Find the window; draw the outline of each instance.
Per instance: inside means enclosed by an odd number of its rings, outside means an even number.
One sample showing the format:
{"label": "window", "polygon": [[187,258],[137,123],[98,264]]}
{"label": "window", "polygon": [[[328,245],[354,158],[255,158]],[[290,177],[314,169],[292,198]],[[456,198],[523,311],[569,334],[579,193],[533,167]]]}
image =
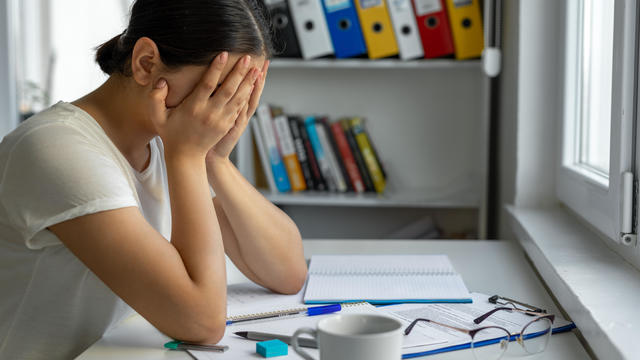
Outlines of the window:
{"label": "window", "polygon": [[562,160],[558,171],[557,194],[560,200],[609,238],[619,242],[622,233],[631,232],[631,222],[625,216],[630,213],[631,203],[628,198],[632,196],[623,185],[623,180],[629,180],[627,173],[632,171],[634,99],[637,57],[636,51],[637,29],[637,16],[635,0],[568,0],[566,11],[565,65],[564,78],[564,114],[562,144]]}
{"label": "window", "polygon": [[93,1],[79,0],[18,0],[19,24],[18,30],[19,42],[17,67],[18,87],[18,94],[21,112],[27,116],[60,100],[72,101],[95,89],[106,79],[93,59],[95,55],[94,48],[123,31],[127,24],[130,0]]}

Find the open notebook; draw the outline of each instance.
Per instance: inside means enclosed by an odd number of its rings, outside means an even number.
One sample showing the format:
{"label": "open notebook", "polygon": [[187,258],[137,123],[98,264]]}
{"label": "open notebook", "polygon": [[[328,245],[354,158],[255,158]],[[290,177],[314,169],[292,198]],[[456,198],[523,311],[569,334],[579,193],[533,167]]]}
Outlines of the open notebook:
{"label": "open notebook", "polygon": [[473,301],[461,277],[455,270],[446,255],[314,255],[311,260],[308,282],[304,298],[305,304],[314,304],[365,301],[378,304],[415,302],[419,303],[442,302],[469,303]]}

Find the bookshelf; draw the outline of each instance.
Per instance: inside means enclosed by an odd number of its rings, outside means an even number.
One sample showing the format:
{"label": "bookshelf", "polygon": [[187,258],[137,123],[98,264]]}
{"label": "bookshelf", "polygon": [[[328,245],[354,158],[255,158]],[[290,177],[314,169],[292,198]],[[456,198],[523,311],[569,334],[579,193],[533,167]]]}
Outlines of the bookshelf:
{"label": "bookshelf", "polygon": [[481,60],[463,60],[443,59],[417,60],[405,61],[397,59],[382,59],[378,60],[360,59],[317,59],[313,60],[291,59],[274,59],[269,68],[284,69],[298,68],[313,69],[320,69],[324,68],[331,69],[354,69],[358,68],[377,69],[442,69],[481,68]]}
{"label": "bookshelf", "polygon": [[381,237],[422,216],[431,216],[448,225],[443,228],[445,234],[471,233],[476,238],[485,238],[486,196],[486,173],[488,153],[488,80],[483,74],[480,60],[459,61],[446,59],[402,61],[397,59],[370,60],[366,59],[319,59],[313,60],[273,59],[262,102],[282,107],[287,114],[328,116],[332,120],[347,116],[360,116],[366,118],[366,127],[387,172],[388,184],[385,194],[326,193],[322,192],[276,193],[261,189],[265,197],[288,213],[296,221],[304,238],[356,237],[360,234],[374,234]]}
{"label": "bookshelf", "polygon": [[262,191],[263,195],[272,202],[279,205],[330,206],[361,207],[373,206],[374,207],[379,207],[428,208],[477,208],[479,205],[479,200],[474,192],[470,191],[463,191],[450,194],[438,195],[433,195],[433,192],[426,189],[413,189],[415,190],[395,191],[388,191],[383,194],[365,193],[361,194],[351,193],[331,193],[314,191],[293,193],[273,193],[266,190]]}

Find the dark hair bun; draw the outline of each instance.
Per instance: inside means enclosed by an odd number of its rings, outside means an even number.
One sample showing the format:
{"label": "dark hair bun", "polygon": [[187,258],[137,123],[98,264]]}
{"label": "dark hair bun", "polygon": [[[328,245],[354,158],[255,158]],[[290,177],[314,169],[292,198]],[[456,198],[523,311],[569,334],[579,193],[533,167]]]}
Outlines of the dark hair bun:
{"label": "dark hair bun", "polygon": [[216,55],[224,51],[246,54],[271,56],[273,50],[271,40],[271,27],[266,18],[266,9],[260,0],[136,0],[132,6],[130,20],[126,31],[98,47],[95,58],[101,69],[107,74],[119,73],[127,76],[131,75],[130,58],[137,39],[148,36],[157,45],[162,62],[169,67],[177,67],[187,65],[208,65]]}
{"label": "dark hair bun", "polygon": [[105,43],[101,45],[97,48],[96,55],[95,59],[102,71],[109,75],[113,74],[113,73],[118,71],[118,62],[116,59],[120,57],[117,56],[119,39],[120,39],[121,35],[117,35]]}

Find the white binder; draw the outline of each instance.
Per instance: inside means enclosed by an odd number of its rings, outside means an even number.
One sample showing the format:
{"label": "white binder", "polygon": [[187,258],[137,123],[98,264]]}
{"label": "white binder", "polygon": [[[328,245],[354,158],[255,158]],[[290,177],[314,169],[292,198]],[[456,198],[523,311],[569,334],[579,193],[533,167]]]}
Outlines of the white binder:
{"label": "white binder", "polygon": [[333,54],[334,50],[320,0],[290,0],[289,5],[300,47],[302,55],[304,59],[310,59]]}
{"label": "white binder", "polygon": [[423,46],[421,40],[419,32],[417,27],[416,18],[412,7],[411,0],[387,0],[387,5],[398,45],[400,58],[404,60],[410,59],[421,58],[424,56]]}

